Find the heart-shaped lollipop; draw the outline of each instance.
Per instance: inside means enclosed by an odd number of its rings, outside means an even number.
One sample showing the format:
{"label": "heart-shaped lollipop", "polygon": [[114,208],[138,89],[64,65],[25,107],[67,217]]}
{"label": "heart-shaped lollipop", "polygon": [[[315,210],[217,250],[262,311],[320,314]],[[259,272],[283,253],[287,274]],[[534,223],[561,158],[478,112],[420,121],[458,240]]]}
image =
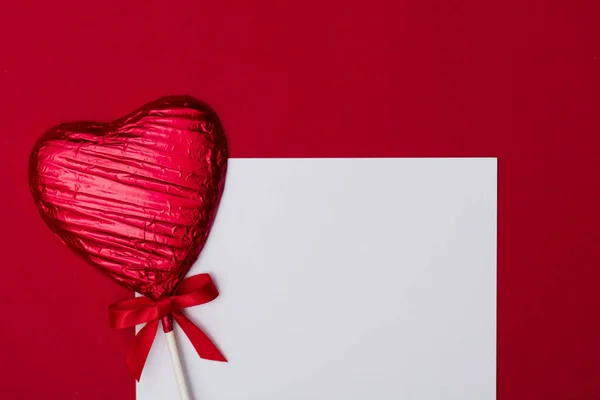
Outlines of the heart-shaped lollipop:
{"label": "heart-shaped lollipop", "polygon": [[29,176],[31,190],[41,215],[53,231],[73,250],[120,284],[155,300],[172,294],[191,267],[205,244],[215,216],[224,186],[228,153],[225,135],[216,114],[206,105],[190,97],[179,96],[161,98],[111,123],[77,122],[59,125],[46,132],[36,144],[30,158]]}

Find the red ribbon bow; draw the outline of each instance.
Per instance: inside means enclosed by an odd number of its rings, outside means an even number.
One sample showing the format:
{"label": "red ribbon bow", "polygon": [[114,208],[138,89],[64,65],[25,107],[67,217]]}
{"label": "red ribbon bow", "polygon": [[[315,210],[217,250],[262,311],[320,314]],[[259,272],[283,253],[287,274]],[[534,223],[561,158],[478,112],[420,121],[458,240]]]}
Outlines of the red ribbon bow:
{"label": "red ribbon bow", "polygon": [[179,285],[174,295],[155,301],[146,297],[139,297],[118,302],[109,306],[110,326],[117,329],[129,328],[142,323],[147,323],[137,334],[133,344],[126,358],[127,363],[139,382],[144,365],[157,332],[159,322],[162,318],[165,332],[173,330],[170,317],[174,318],[188,338],[201,358],[210,360],[227,362],[225,358],[207,335],[180,311],[185,308],[207,303],[215,299],[219,293],[209,274],[199,274],[183,280]]}

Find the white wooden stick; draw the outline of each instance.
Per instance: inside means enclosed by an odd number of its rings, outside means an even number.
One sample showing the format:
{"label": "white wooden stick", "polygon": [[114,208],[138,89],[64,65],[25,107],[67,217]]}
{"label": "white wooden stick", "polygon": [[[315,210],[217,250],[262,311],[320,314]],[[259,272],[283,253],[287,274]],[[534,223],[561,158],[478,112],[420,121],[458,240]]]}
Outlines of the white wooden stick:
{"label": "white wooden stick", "polygon": [[172,331],[165,333],[169,351],[177,383],[179,389],[180,395],[181,400],[193,400],[189,386],[183,370],[183,368],[176,341],[175,335],[173,329]]}

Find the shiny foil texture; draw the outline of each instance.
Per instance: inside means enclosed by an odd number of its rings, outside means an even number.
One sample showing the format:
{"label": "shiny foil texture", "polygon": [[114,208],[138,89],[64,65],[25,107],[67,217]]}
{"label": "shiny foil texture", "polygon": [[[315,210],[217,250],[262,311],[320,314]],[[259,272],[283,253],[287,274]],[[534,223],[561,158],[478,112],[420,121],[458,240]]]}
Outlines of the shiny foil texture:
{"label": "shiny foil texture", "polygon": [[30,156],[29,181],[32,194],[42,216],[48,225],[69,247],[107,275],[126,287],[156,300],[172,293],[194,263],[204,246],[216,214],[224,186],[228,154],[226,138],[217,116],[208,106],[190,97],[178,96],[161,98],[111,123],[76,122],[59,125],[46,132],[36,144]]}

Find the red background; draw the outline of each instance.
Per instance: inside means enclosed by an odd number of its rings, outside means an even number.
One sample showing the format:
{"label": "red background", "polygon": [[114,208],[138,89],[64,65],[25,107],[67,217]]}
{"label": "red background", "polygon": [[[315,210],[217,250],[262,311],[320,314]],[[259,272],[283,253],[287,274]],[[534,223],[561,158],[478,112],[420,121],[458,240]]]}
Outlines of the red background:
{"label": "red background", "polygon": [[499,160],[498,316],[498,399],[503,400],[600,399],[600,322],[598,318],[600,270],[599,105],[600,3],[596,0],[427,0],[354,2],[341,0],[275,1],[136,1],[22,0],[0,4],[0,103],[1,255],[2,329],[0,335],[0,394],[6,399],[134,399],[134,383],[122,360],[133,333],[112,331],[108,326],[106,305],[129,295],[82,262],[54,238],[38,216],[27,189],[27,158],[34,141],[49,127],[67,119],[113,119],[161,95],[186,93],[206,100],[218,111],[226,127],[233,157],[497,156]]}

